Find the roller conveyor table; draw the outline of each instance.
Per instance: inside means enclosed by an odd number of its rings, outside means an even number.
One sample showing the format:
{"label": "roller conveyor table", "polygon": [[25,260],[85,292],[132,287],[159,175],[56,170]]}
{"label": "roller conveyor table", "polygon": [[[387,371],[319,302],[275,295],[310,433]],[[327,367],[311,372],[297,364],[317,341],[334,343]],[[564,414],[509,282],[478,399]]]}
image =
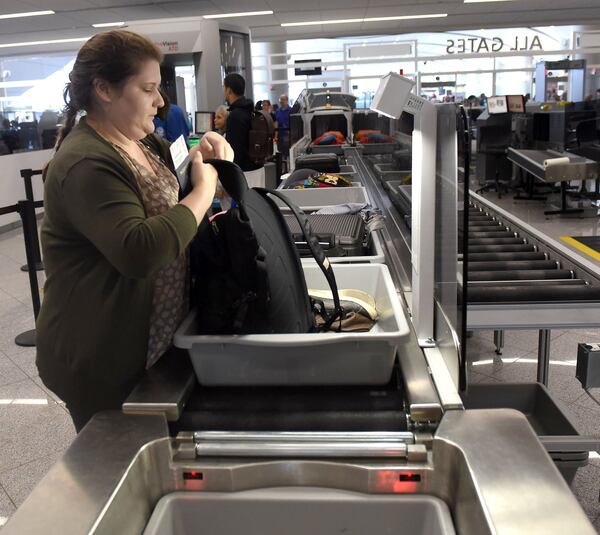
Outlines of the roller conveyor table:
{"label": "roller conveyor table", "polygon": [[540,180],[547,182],[560,182],[574,180],[582,180],[595,179],[597,176],[597,163],[584,157],[566,152],[561,152],[550,150],[516,149],[511,147],[508,150],[508,159],[520,167]]}
{"label": "roller conveyor table", "polygon": [[[487,220],[491,224],[507,225],[514,238],[475,237],[469,232],[468,250],[469,254],[467,298],[468,302],[467,324],[469,329],[493,329],[496,352],[501,355],[504,329],[539,329],[540,334],[538,350],[538,381],[547,385],[549,369],[550,328],[565,328],[592,327],[600,325],[600,289],[599,278],[579,269],[579,264],[571,262],[564,255],[556,254],[557,246],[547,247],[547,239],[531,238],[530,232],[535,236],[535,230],[522,223],[513,222],[513,218],[500,209],[492,210],[486,200],[472,194],[479,206],[473,205],[469,211],[469,222],[482,229],[481,221]],[[516,260],[522,254],[545,254],[547,259]],[[512,260],[502,258],[510,254],[516,255]],[[496,255],[495,260],[485,255]]]}
{"label": "roller conveyor table", "polygon": [[559,209],[545,211],[545,215],[564,214],[576,214],[584,211],[580,208],[569,208],[567,202],[567,185],[569,181],[574,180],[582,181],[598,179],[598,165],[596,161],[574,154],[549,150],[516,149],[511,147],[508,151],[508,159],[521,168],[543,182],[550,183],[560,182],[561,190],[561,204]]}

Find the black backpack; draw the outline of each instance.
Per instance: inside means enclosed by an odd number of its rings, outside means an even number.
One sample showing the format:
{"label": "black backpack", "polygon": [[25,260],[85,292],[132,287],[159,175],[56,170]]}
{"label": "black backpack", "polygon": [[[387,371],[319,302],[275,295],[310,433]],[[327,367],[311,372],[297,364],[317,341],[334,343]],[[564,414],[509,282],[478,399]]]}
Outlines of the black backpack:
{"label": "black backpack", "polygon": [[223,187],[236,202],[237,206],[210,219],[204,218],[190,251],[192,271],[192,300],[198,311],[198,334],[237,334],[304,333],[317,331],[314,313],[325,314],[309,297],[300,258],[290,231],[279,208],[269,196],[274,195],[286,203],[297,218],[309,248],[328,282],[334,298],[334,312],[325,316],[326,322],[319,330],[327,330],[336,319],[343,316],[333,271],[303,212],[278,192],[261,188],[249,188],[243,173],[236,164],[222,160],[206,160],[216,168]]}
{"label": "black backpack", "polygon": [[256,165],[264,165],[265,161],[273,155],[274,149],[274,124],[271,115],[263,111],[258,111],[254,110],[251,116],[251,124],[248,139],[248,157],[251,162]]}

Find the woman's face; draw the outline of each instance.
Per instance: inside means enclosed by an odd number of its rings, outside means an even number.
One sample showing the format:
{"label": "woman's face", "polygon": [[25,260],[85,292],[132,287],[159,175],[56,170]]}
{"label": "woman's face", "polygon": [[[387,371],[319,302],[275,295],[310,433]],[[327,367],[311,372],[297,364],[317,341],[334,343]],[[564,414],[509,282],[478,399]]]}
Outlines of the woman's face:
{"label": "woman's face", "polygon": [[161,80],[159,63],[154,60],[148,60],[142,64],[139,73],[129,78],[120,91],[113,91],[110,105],[106,107],[108,118],[118,129],[122,133],[130,139],[140,140],[155,130],[153,119],[157,112],[157,108],[163,106],[164,102],[159,92],[159,88]]}
{"label": "woman's face", "polygon": [[223,131],[226,127],[226,121],[225,116],[222,111],[220,111],[215,114],[215,127],[219,130]]}

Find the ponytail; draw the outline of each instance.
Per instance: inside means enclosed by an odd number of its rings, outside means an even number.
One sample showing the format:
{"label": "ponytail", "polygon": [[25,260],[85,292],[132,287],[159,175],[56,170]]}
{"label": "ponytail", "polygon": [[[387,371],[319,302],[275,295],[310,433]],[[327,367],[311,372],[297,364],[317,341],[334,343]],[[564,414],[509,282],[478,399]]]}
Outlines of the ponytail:
{"label": "ponytail", "polygon": [[[66,100],[70,92],[71,83],[67,83],[63,92],[63,97],[66,104],[63,110],[64,118],[64,123],[59,129],[54,147],[55,152],[58,151],[66,136],[68,135],[75,125],[77,115],[79,111],[77,106],[74,104],[72,99]],[[44,167],[42,171],[42,180],[45,181],[49,163],[49,161]]]}

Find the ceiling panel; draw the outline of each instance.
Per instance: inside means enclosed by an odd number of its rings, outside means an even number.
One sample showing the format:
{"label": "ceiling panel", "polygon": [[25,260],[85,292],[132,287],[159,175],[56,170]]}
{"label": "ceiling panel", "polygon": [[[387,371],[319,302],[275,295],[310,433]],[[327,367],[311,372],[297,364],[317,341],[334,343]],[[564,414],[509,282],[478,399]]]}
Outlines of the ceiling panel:
{"label": "ceiling panel", "polygon": [[170,12],[173,17],[186,17],[199,16],[205,14],[209,14],[214,12],[214,7],[211,1],[197,1],[193,0],[191,1],[179,1],[166,4],[162,6],[164,10]]}
{"label": "ceiling panel", "polygon": [[[509,2],[466,4],[461,0],[302,0],[165,0],[0,0],[0,14],[50,8],[58,11],[57,15],[0,21],[0,40],[19,41],[22,35],[47,32],[56,38],[75,26],[88,33],[91,23],[124,20],[135,21],[139,20],[194,16],[224,12],[249,11],[274,9],[275,15],[227,19],[228,24],[251,27],[254,40],[281,39],[283,35],[319,37],[387,33],[393,34],[422,31],[460,30],[525,26],[600,24],[600,0],[516,0]],[[451,15],[442,19],[419,19],[358,24],[333,24],[305,27],[280,28],[279,23],[319,20],[434,13],[447,12]]]}
{"label": "ceiling panel", "polygon": [[[21,7],[16,11],[28,11],[22,7],[24,3],[29,4],[36,10],[46,10],[51,9],[58,12],[61,11],[69,11],[96,7],[91,0],[45,0],[26,0],[26,2],[21,2]],[[2,11],[4,11],[4,5],[7,3],[6,0],[2,0]]]}
{"label": "ceiling panel", "polygon": [[260,11],[268,10],[272,9],[265,0],[252,0],[248,2],[244,2],[239,0],[213,0],[213,13],[243,12]]}

